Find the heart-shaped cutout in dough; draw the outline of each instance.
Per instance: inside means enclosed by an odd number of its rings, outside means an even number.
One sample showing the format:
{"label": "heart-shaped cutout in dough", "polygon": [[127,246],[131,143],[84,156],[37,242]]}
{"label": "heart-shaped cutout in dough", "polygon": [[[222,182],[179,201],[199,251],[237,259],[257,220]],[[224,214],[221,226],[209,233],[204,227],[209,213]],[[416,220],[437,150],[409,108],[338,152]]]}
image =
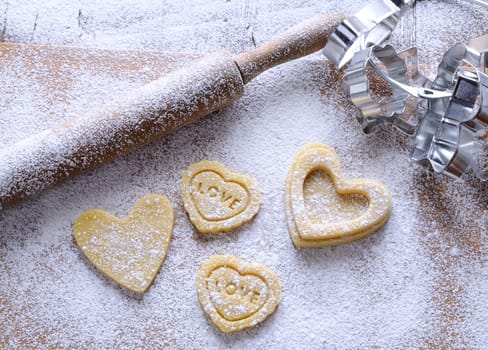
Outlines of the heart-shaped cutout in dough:
{"label": "heart-shaped cutout in dough", "polygon": [[144,293],[149,287],[163,264],[171,239],[174,219],[173,210],[169,201],[165,196],[154,194],[143,196],[135,205],[126,219],[120,219],[103,210],[96,209],[87,211],[78,217],[73,226],[75,240],[87,258],[104,274],[120,285],[136,293]]}
{"label": "heart-shaped cutout in dough", "polygon": [[183,173],[181,185],[181,191],[185,209],[191,221],[201,233],[213,233],[231,230],[251,220],[256,214],[259,208],[261,196],[256,184],[247,176],[231,172],[218,162],[204,160],[188,167]]}
{"label": "heart-shaped cutout in dough", "polygon": [[276,275],[263,265],[249,263],[228,255],[215,255],[201,265],[197,279],[197,291],[200,302],[204,310],[218,328],[224,332],[238,331],[253,326],[267,318],[275,310],[279,303],[281,295],[281,287]]}
{"label": "heart-shaped cutout in dough", "polygon": [[[376,231],[384,225],[388,219],[391,211],[391,195],[387,188],[380,182],[372,179],[343,179],[338,156],[332,148],[323,144],[312,144],[299,151],[293,161],[287,179],[285,201],[288,230],[295,246],[300,247],[318,247],[336,245],[350,242],[364,237]],[[312,204],[306,202],[306,197],[318,196],[326,196],[325,200],[315,202],[315,208],[311,211]],[[320,171],[322,175],[319,182],[314,176],[320,175]],[[314,191],[321,192],[313,195]]]}

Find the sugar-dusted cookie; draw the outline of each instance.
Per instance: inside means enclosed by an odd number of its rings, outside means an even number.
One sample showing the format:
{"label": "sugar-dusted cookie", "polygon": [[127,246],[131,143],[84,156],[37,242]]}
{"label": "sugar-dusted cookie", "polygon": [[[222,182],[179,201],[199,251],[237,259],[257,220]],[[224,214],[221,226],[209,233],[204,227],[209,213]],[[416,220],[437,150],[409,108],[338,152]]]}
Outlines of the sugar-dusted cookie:
{"label": "sugar-dusted cookie", "polygon": [[338,156],[332,148],[323,144],[311,144],[299,151],[293,161],[287,177],[285,198],[286,213],[288,229],[292,240],[296,247],[319,247],[343,244],[362,238],[376,231],[384,225],[389,217],[391,209],[391,195],[387,188],[379,181],[368,179],[343,179]]}
{"label": "sugar-dusted cookie", "polygon": [[261,200],[261,195],[257,186],[250,177],[232,172],[217,162],[204,160],[188,167],[183,174],[181,184],[181,192],[185,209],[191,221],[198,230],[203,233],[215,233],[228,231],[238,227],[251,220],[258,212]]}
{"label": "sugar-dusted cookie", "polygon": [[274,312],[278,305],[281,297],[281,287],[277,276],[265,266],[259,264],[249,263],[229,255],[215,255],[202,264],[199,270],[197,278],[197,289],[198,297],[203,309],[210,317],[213,323],[222,331],[227,333],[237,331],[253,326],[262,321]]}
{"label": "sugar-dusted cookie", "polygon": [[150,194],[139,199],[126,219],[120,219],[102,210],[96,209],[87,211],[77,218],[73,226],[74,236],[79,246],[85,255],[100,271],[120,285],[136,293],[144,293],[150,286],[161,267],[165,258],[171,238],[174,220],[172,207],[169,201],[164,195]]}

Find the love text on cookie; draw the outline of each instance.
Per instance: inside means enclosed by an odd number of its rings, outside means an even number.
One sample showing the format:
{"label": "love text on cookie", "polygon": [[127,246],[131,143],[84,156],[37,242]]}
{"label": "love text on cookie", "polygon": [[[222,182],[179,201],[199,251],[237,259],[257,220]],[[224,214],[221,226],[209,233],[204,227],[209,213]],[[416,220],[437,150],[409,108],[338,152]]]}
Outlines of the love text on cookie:
{"label": "love text on cookie", "polygon": [[232,172],[226,169],[221,163],[203,160],[188,167],[183,174],[181,186],[181,191],[185,209],[191,221],[201,233],[213,233],[231,230],[251,220],[256,214],[259,208],[261,196],[256,184],[248,176]]}
{"label": "love text on cookie", "polygon": [[232,332],[253,326],[267,318],[276,308],[279,302],[281,294],[281,287],[275,274],[262,265],[249,263],[228,255],[215,255],[201,265],[197,279],[197,290],[200,302],[204,310],[208,314],[215,325],[224,332]]}

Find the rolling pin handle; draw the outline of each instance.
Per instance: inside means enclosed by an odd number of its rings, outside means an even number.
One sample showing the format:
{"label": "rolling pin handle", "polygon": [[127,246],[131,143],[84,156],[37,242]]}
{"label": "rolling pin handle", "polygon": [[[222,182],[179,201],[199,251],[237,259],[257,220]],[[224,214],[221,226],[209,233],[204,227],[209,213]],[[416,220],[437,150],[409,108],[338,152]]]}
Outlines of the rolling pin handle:
{"label": "rolling pin handle", "polygon": [[302,22],[291,28],[280,36],[252,51],[242,53],[235,57],[234,59],[241,73],[244,83],[247,83],[261,73],[273,67],[291,60],[305,56],[315,52],[323,48],[327,42],[329,36],[343,20],[344,16],[340,14],[329,14],[316,17]]}

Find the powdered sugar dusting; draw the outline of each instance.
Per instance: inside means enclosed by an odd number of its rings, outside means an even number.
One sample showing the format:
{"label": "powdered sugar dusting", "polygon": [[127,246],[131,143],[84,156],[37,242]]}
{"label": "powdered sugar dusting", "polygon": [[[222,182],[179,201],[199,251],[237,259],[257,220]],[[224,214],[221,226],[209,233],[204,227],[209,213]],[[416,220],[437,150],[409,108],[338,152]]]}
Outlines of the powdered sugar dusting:
{"label": "powdered sugar dusting", "polygon": [[46,188],[79,173],[93,168],[154,140],[185,124],[228,104],[242,94],[242,83],[239,71],[229,55],[215,54],[186,66],[184,70],[178,70],[126,93],[105,104],[94,107],[82,114],[44,131],[35,134],[0,151],[0,207],[37,193]]}
{"label": "powdered sugar dusting", "polygon": [[[115,218],[110,214],[104,211],[96,210],[87,211],[77,218],[73,225],[74,236],[83,253],[98,269],[116,282],[130,290],[139,293],[145,292],[154,279],[164,260],[170,242],[173,224],[173,213],[170,202],[164,197],[152,194],[138,200],[128,217],[122,220]],[[164,202],[160,205],[156,198]]]}
{"label": "powdered sugar dusting", "polygon": [[[471,177],[459,182],[428,174],[408,162],[407,141],[394,130],[365,138],[356,124],[353,108],[345,99],[338,82],[320,54],[271,70],[249,84],[241,101],[114,162],[0,213],[0,343],[3,348],[222,348],[276,349],[427,348],[483,348],[487,341],[486,260],[487,189]],[[34,7],[31,1],[0,2],[0,16],[7,12],[7,21],[0,20],[4,37],[9,40],[190,51],[210,52],[223,47],[237,53],[263,42],[298,21],[331,10],[351,13],[363,5],[354,1],[302,2],[172,1],[156,4],[152,1],[139,1],[135,4],[112,1],[76,7],[71,1],[47,1]],[[335,148],[341,160],[344,176],[375,178],[386,184],[393,196],[392,215],[383,229],[362,241],[332,248],[295,250],[287,233],[284,208],[284,186],[289,165],[297,151],[310,142],[323,142]],[[151,288],[142,296],[135,296],[115,286],[88,263],[72,237],[71,226],[76,217],[90,208],[101,208],[123,218],[137,199],[148,193],[162,193],[169,198],[175,210],[175,232],[165,261]],[[214,254],[228,254],[265,265],[277,275],[283,288],[280,306],[265,322],[236,334],[225,335],[218,331],[202,310],[196,294],[195,281],[200,264]],[[211,237],[198,235],[185,215],[179,191],[180,174],[189,165],[204,159],[216,160],[235,171],[250,175],[262,192],[262,206],[254,220],[235,231]],[[65,100],[52,98],[56,93],[48,90],[49,102],[42,100],[35,87],[19,78],[6,81],[14,93],[2,96],[1,145],[7,145],[49,125],[57,111],[84,111],[99,95],[102,102],[109,101],[118,90],[139,86],[145,79],[126,76],[84,74],[82,68]],[[428,64],[439,60],[438,53],[452,40],[483,33],[483,23],[474,11],[464,11],[461,2],[422,1],[418,6],[418,38]],[[404,32],[395,32],[392,39],[401,42]],[[7,95],[16,102],[4,108]],[[32,31],[38,9],[37,29]],[[469,28],[459,23],[473,21]]]}

